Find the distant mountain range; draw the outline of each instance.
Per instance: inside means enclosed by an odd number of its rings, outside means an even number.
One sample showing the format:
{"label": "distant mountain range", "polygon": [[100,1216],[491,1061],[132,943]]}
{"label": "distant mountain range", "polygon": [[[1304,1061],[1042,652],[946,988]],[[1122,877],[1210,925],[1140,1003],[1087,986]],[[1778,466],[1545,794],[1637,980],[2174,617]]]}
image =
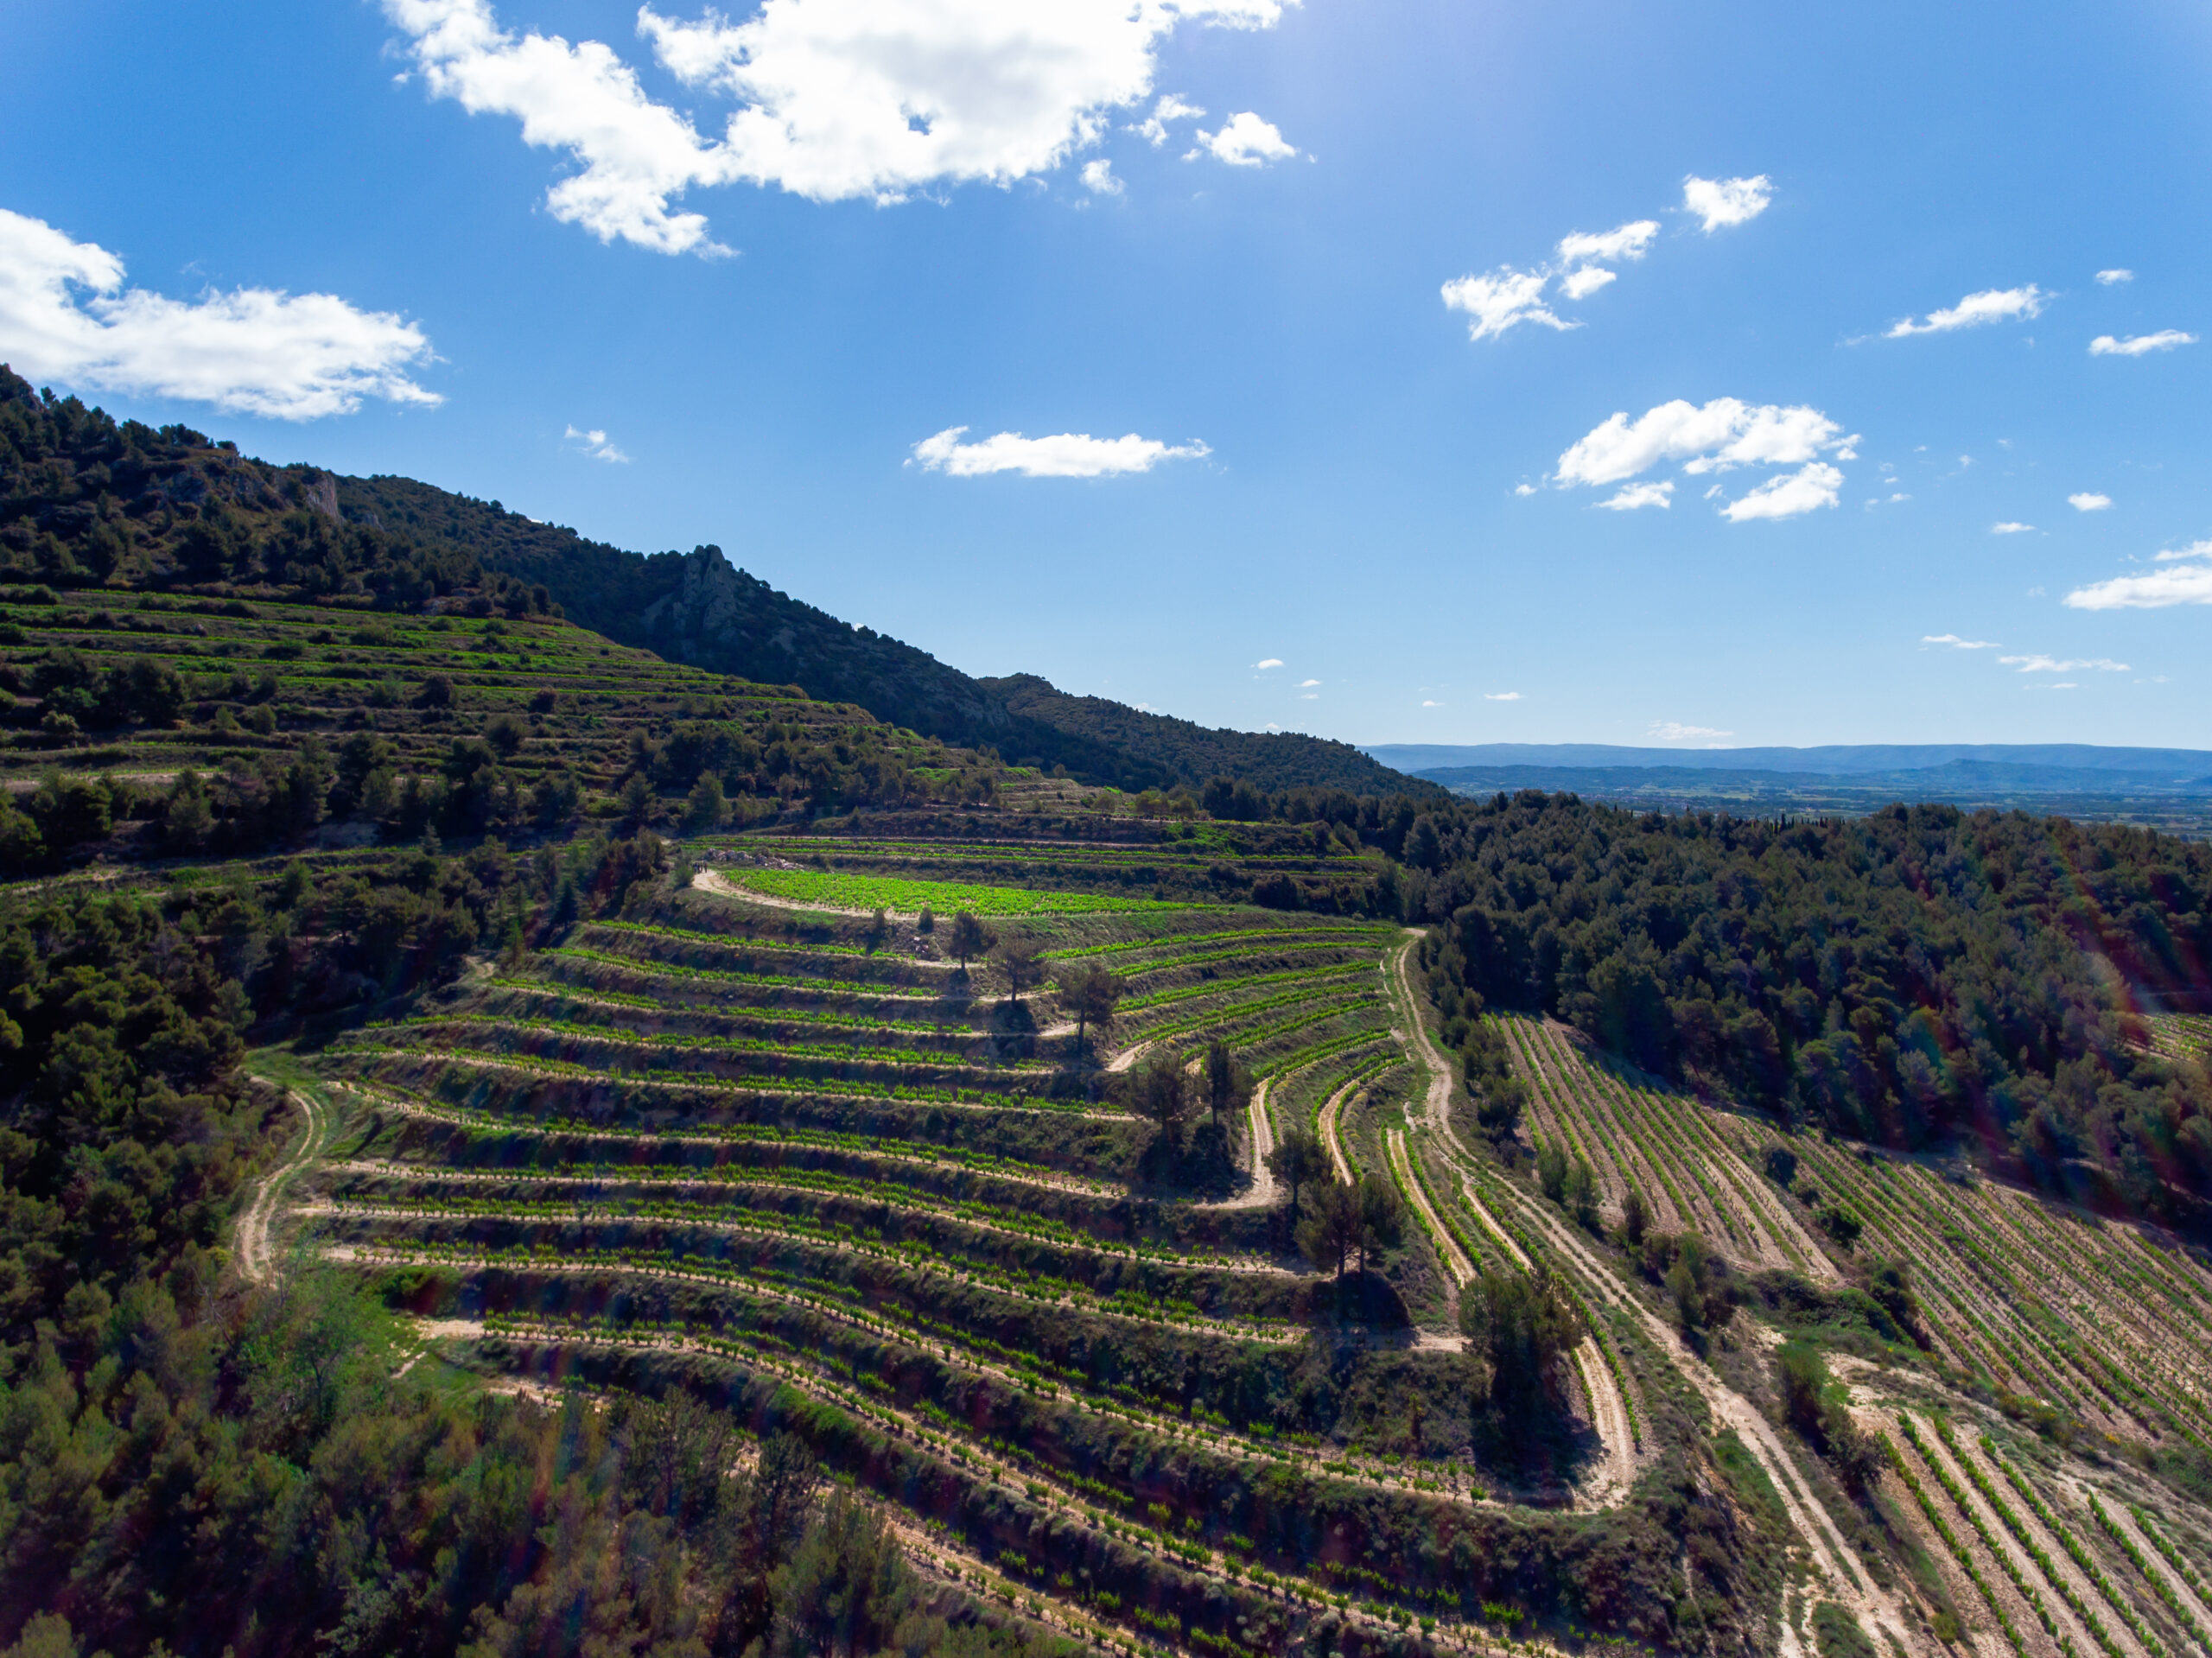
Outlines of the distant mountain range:
{"label": "distant mountain range", "polygon": [[1651,810],[1708,810],[1736,813],[1856,816],[1897,803],[1934,803],[2139,824],[2190,836],[2212,835],[2212,751],[2067,745],[1879,745],[1680,751],[1598,745],[1496,745],[1474,746],[1382,745],[1366,751],[1376,758],[1468,797],[1538,789]]}
{"label": "distant mountain range", "polygon": [[1392,768],[1449,783],[1446,771],[1491,774],[1503,770],[1560,772],[1662,771],[1670,773],[1722,773],[1737,778],[1827,778],[1877,789],[1890,781],[1954,788],[2014,787],[2048,791],[2110,792],[2118,790],[2212,791],[2212,751],[2064,744],[1999,745],[1868,745],[1681,750],[1592,744],[1508,744],[1466,745],[1372,745],[1363,752]]}

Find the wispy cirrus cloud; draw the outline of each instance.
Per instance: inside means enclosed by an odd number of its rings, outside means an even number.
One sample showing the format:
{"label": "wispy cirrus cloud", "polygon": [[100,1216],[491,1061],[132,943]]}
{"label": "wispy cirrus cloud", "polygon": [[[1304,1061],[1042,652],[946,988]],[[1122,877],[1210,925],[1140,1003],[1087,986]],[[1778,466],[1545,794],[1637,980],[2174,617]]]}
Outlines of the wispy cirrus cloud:
{"label": "wispy cirrus cloud", "polygon": [[2133,358],[2174,349],[2183,346],[2197,343],[2199,336],[2179,330],[2167,329],[2146,335],[2120,338],[2111,335],[2101,335],[2093,340],[2088,350],[2092,355]]}
{"label": "wispy cirrus cloud", "polygon": [[411,370],[431,360],[430,344],[419,326],[392,314],[364,310],[335,295],[245,287],[183,301],[126,284],[124,260],[95,244],[78,242],[45,221],[0,209],[0,357],[24,376],[73,387],[205,403],[231,412],[296,421],[353,412],[366,398],[428,407],[442,400],[410,378]]}
{"label": "wispy cirrus cloud", "polygon": [[2107,672],[2132,672],[2128,664],[2107,658],[2060,658],[2043,654],[2005,655],[1997,659],[2000,664],[2012,666],[2021,674],[2070,672],[2086,670]]}
{"label": "wispy cirrus cloud", "polygon": [[1923,645],[1943,645],[1968,651],[2000,648],[1994,641],[1968,639],[1955,633],[1946,633],[1940,635],[1923,636],[1921,642]]}
{"label": "wispy cirrus cloud", "polygon": [[2018,288],[1983,290],[1966,295],[1955,305],[1931,312],[1924,319],[1904,318],[1890,327],[1884,337],[1893,339],[1954,331],[2039,315],[2050,297],[2034,283]]}
{"label": "wispy cirrus cloud", "polygon": [[1097,438],[1086,434],[1068,433],[1033,438],[1006,431],[970,444],[959,441],[967,426],[947,429],[915,444],[908,464],[954,477],[973,477],[1011,472],[1031,477],[1094,478],[1148,472],[1163,460],[1204,458],[1211,452],[1202,440],[1179,446],[1132,434],[1116,438]]}
{"label": "wispy cirrus cloud", "polygon": [[1511,702],[1523,700],[1522,694],[1516,689],[1497,693],[1484,693],[1484,700],[1496,702]]}
{"label": "wispy cirrus cloud", "polygon": [[2110,268],[2096,271],[2094,280],[2101,286],[2112,286],[2128,283],[2133,280],[2134,273],[2132,270],[2122,268]]}
{"label": "wispy cirrus cloud", "polygon": [[1996,535],[2010,535],[2031,532],[2036,526],[2021,521],[2000,521],[1992,524],[1990,533]]}

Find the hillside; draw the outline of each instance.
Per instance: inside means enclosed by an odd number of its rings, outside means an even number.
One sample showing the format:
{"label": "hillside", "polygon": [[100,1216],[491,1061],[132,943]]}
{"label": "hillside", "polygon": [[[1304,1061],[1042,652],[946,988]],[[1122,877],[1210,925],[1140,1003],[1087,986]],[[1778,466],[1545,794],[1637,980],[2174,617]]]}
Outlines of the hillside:
{"label": "hillside", "polygon": [[[524,565],[429,524],[345,517],[343,480],[18,399],[0,536],[0,1653],[193,1658],[357,1654],[1198,1658],[2170,1657],[2212,1631],[2211,1185],[2212,867],[2202,848],[2137,830],[1902,808],[1850,823],[1621,812],[1555,794],[1478,802],[1336,789],[1295,745],[1270,757],[1281,789],[1221,778],[1163,794],[1098,788],[835,701],[607,638]],[[978,683],[1010,711],[1098,745],[1201,753],[1209,737],[1018,679]]]}
{"label": "hillside", "polygon": [[1097,699],[1070,697],[1033,676],[978,680],[950,668],[915,647],[830,616],[734,568],[716,546],[646,557],[411,480],[380,477],[338,480],[336,502],[348,519],[433,536],[480,557],[487,568],[545,588],[574,619],[614,638],[650,648],[669,658],[747,678],[797,684],[818,699],[855,702],[886,720],[963,746],[995,747],[1007,759],[1133,791],[1230,777],[1265,791],[1310,788],[1371,793],[1425,789],[1344,744],[1305,736],[1215,730]]}
{"label": "hillside", "polygon": [[309,466],[270,467],[181,425],[154,430],[44,393],[0,365],[0,574],[58,583],[289,588],[393,608],[468,585],[503,610],[557,613],[612,639],[718,674],[800,689],[817,701],[855,703],[887,722],[965,748],[991,747],[1009,762],[1132,791],[1231,779],[1274,794],[1291,789],[1428,793],[1433,787],[1389,772],[1348,745],[1302,736],[1217,731],[1091,699],[1066,698],[1034,678],[977,681],[902,643],[845,623],[738,571],[712,547],[649,557],[599,544],[500,507],[398,478],[343,479]]}

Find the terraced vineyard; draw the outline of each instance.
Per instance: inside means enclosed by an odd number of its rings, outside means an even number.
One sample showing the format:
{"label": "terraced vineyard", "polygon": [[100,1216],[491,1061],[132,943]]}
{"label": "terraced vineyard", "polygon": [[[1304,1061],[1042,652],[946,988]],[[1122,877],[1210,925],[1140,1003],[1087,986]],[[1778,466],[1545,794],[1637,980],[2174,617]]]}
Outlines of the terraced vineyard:
{"label": "terraced vineyard", "polygon": [[[2204,1648],[2207,1596],[2183,1573],[2212,1552],[2204,1510],[2094,1444],[2204,1453],[2212,1428],[2212,1267],[2145,1231],[1918,1161],[1778,1128],[1652,1085],[1558,1026],[1507,1013],[1492,1016],[1529,1089],[1532,1140],[1588,1164],[1615,1219],[1632,1187],[1658,1230],[1697,1232],[1742,1271],[1810,1286],[1843,1286],[1883,1260],[1908,1263],[1929,1350],[1852,1371],[1853,1416],[1889,1464],[1881,1477],[1890,1511],[1926,1553],[1931,1591],[1859,1614],[1883,1629],[1912,1605],[1939,1630],[1938,1612],[1983,1650],[2148,1658]],[[1521,1189],[1477,1170],[1460,1211],[1436,1204],[1471,1260],[1507,1241],[1485,1217],[1529,1206]],[[2185,1529],[2195,1554],[2159,1540]],[[1431,1164],[1432,1195],[1453,1171]]]}
{"label": "terraced vineyard", "polygon": [[[1397,927],[1228,906],[1097,908],[1051,892],[993,924],[1040,948],[1050,975],[1108,966],[1126,993],[1096,1052],[1080,1058],[1049,987],[1013,1004],[994,964],[962,970],[910,917],[973,894],[909,877],[912,912],[802,914],[705,875],[465,982],[404,1019],[348,1031],[320,1062],[347,1124],[337,1151],[291,1191],[296,1233],[429,1318],[451,1357],[548,1386],[702,1390],[755,1426],[789,1426],[861,1483],[937,1524],[928,1546],[1010,1591],[1043,1621],[1111,1645],[1264,1652],[1323,1626],[1348,1648],[1401,1639],[1417,1625],[1484,1647],[1559,1610],[1500,1572],[1504,1540],[1564,1557],[1656,1459],[1669,1407],[1634,1379],[1665,1367],[1632,1324],[1600,1327],[1578,1359],[1567,1463],[1531,1477],[1470,1441],[1452,1320],[1452,1291],[1468,1275],[1560,1259],[1541,1234],[1517,1245],[1474,1214],[1501,1177],[1453,1162],[1421,1115],[1427,1078],[1397,968],[1411,940]],[[1382,1286],[1316,1274],[1287,1252],[1282,1200],[1255,1147],[1321,1123],[1349,1170],[1384,1173],[1433,1205],[1389,1253]],[[1160,1163],[1157,1128],[1122,1102],[1118,1079],[1155,1051],[1194,1052],[1223,1041],[1256,1081],[1251,1110],[1197,1127],[1182,1164]],[[1484,1238],[1463,1248],[1439,1223]]]}
{"label": "terraced vineyard", "polygon": [[2212,1064],[2212,1016],[2199,1014],[2160,1014],[2150,1018],[2151,1034],[2149,1045],[2153,1051],[2172,1059],[2193,1059],[2202,1064]]}
{"label": "terraced vineyard", "polygon": [[[1016,1004],[994,960],[947,961],[942,918],[978,898],[975,881],[931,882],[912,847],[839,846],[831,884],[753,893],[747,873],[790,867],[786,839],[715,842],[705,872],[476,976],[402,1019],[346,1032],[321,1061],[346,1124],[327,1161],[291,1186],[295,1233],[428,1318],[450,1359],[547,1388],[699,1391],[759,1430],[788,1426],[906,1519],[911,1547],[1000,1591],[1034,1621],[1103,1646],[1262,1653],[1327,1633],[1344,1649],[1426,1633],[1483,1648],[1567,1636],[1556,1599],[1523,1600],[1497,1563],[1526,1546],[1565,1560],[1615,1510],[1648,1515],[1685,1457],[1719,1442],[1767,1529],[1742,1558],[1796,1561],[1763,1642],[1810,1655],[1837,1617],[1917,1653],[1953,1622],[2018,1649],[2162,1658],[2198,1638],[2203,1516],[2151,1481],[2021,1436],[2042,1407],[2137,1443],[2212,1432],[2202,1390],[2212,1273],[2134,1233],[1719,1112],[1601,1058],[1559,1026],[1490,1014],[1530,1094],[1521,1167],[1466,1129],[1465,1088],[1431,1042],[1414,981],[1420,942],[1394,925],[1237,907],[1111,903],[1041,886],[995,909],[991,925],[1040,953],[1046,981]],[[1699,1233],[1738,1273],[1840,1297],[1875,1256],[1911,1260],[1932,1356],[1854,1371],[1855,1413],[1890,1455],[1888,1510],[1935,1562],[1926,1585],[1867,1577],[1847,1502],[1714,1347],[1685,1345],[1661,1294],[1532,1187],[1525,1156],[1549,1146],[1590,1166],[1607,1217],[1636,1190],[1656,1231]],[[1563,1434],[1535,1481],[1450,1415],[1459,1299],[1494,1274],[1559,1282],[1583,1325],[1565,1370]],[[1382,1178],[1406,1205],[1379,1282],[1317,1274],[1287,1251],[1287,1197],[1259,1154],[1300,1130],[1315,1134],[1333,1179]],[[1248,1109],[1200,1125],[1176,1164],[1120,1085],[1157,1051],[1192,1054],[1224,1041],[1255,1083]],[[1084,1055],[1057,1005],[1064,981],[1099,966],[1120,979],[1120,1007]],[[1855,1255],[1822,1222],[1840,1208],[1862,1226]],[[1776,1146],[1796,1157],[1794,1188],[1771,1177]],[[1632,1637],[1640,1613],[1624,1599],[1606,1622]]]}

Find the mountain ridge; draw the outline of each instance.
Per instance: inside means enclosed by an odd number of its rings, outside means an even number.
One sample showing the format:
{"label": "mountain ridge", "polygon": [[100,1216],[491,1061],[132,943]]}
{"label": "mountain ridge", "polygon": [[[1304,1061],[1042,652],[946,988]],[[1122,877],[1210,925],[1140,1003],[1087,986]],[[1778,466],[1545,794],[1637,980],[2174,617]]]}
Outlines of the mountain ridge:
{"label": "mountain ridge", "polygon": [[982,678],[963,673],[918,648],[795,599],[741,569],[712,543],[684,553],[636,554],[415,480],[384,476],[336,480],[337,506],[350,521],[431,530],[470,549],[493,569],[544,587],[573,619],[622,644],[641,645],[672,660],[766,683],[793,683],[814,697],[858,703],[879,717],[950,742],[995,747],[1010,762],[1065,769],[1080,780],[1132,790],[1200,785],[1219,775],[1276,791],[1294,788],[1422,794],[1432,789],[1342,742],[1300,734],[1235,732],[1067,693],[1032,674]]}
{"label": "mountain ridge", "polygon": [[2071,744],[1887,744],[1679,749],[1578,743],[1545,744],[1496,743],[1471,745],[1366,744],[1361,751],[1384,764],[1415,775],[1443,769],[1504,765],[1584,769],[1656,767],[1844,776],[1923,772],[1962,762],[2108,773],[2143,781],[2166,780],[2175,785],[2194,782],[2212,770],[2212,750]]}

